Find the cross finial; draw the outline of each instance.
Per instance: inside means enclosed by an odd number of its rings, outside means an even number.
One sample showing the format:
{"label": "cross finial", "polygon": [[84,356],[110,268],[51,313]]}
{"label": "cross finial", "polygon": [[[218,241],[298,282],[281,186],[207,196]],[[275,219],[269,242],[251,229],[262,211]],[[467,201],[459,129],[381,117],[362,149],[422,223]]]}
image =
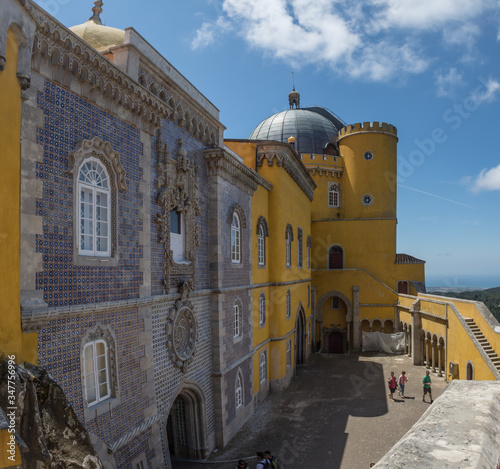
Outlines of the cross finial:
{"label": "cross finial", "polygon": [[100,14],[101,14],[103,10],[102,11],[103,2],[100,0],[98,0],[94,2],[94,7],[92,8],[93,14],[93,16],[89,18],[89,21],[93,21],[95,23],[102,26],[102,22],[100,18]]}

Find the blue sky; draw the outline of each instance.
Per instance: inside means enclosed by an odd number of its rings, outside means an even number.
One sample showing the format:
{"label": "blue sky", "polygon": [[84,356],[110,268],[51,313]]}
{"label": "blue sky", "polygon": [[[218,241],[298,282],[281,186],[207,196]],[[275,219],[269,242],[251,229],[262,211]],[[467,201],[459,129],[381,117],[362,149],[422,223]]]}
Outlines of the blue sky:
{"label": "blue sky", "polygon": [[[363,121],[383,121],[397,125],[399,138],[398,205],[398,250],[426,260],[427,285],[500,286],[500,148],[496,140],[500,134],[500,2],[489,0],[361,0],[354,2],[339,0],[190,0],[183,2],[105,0],[102,18],[106,25],[121,28],[132,26],[153,45],[217,107],[228,138],[246,138],[260,121],[272,114],[288,108],[287,94],[291,89],[291,71],[295,74],[296,89],[301,93],[301,106],[320,105],[330,109],[348,124]],[[40,0],[39,4],[67,26],[83,23],[90,17],[93,2],[78,0]]]}

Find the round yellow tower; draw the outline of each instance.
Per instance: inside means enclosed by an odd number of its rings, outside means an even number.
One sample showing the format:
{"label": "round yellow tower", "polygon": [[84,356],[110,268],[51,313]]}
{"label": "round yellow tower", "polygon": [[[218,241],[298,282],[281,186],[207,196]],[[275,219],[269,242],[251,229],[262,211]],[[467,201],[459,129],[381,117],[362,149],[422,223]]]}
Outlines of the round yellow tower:
{"label": "round yellow tower", "polygon": [[344,210],[343,216],[350,219],[363,218],[396,218],[396,198],[397,144],[398,140],[396,127],[386,123],[366,122],[347,126],[340,130],[338,139],[339,151],[343,158],[344,164],[342,195]]}

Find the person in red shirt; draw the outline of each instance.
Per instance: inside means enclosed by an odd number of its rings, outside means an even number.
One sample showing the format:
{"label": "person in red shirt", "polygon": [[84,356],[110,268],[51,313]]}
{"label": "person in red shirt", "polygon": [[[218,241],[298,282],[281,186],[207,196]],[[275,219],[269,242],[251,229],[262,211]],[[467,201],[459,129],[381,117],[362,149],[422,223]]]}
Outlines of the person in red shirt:
{"label": "person in red shirt", "polygon": [[405,387],[405,385],[408,380],[407,376],[405,371],[402,371],[398,381],[399,387],[399,395],[401,395],[404,399],[405,397],[404,393]]}
{"label": "person in red shirt", "polygon": [[394,372],[391,372],[391,375],[389,379],[388,378],[389,395],[390,399],[394,400],[393,395],[396,390],[397,386],[397,380],[394,374]]}

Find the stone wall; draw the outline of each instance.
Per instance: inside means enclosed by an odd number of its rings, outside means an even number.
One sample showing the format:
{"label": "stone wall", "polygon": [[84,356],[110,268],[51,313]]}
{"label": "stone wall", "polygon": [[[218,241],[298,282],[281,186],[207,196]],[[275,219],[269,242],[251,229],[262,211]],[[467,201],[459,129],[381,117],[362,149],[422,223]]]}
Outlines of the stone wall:
{"label": "stone wall", "polygon": [[449,468],[494,469],[499,467],[500,459],[500,381],[468,381],[454,380],[448,386],[404,437],[373,467],[378,468],[400,468],[415,469],[424,467],[445,469]]}

